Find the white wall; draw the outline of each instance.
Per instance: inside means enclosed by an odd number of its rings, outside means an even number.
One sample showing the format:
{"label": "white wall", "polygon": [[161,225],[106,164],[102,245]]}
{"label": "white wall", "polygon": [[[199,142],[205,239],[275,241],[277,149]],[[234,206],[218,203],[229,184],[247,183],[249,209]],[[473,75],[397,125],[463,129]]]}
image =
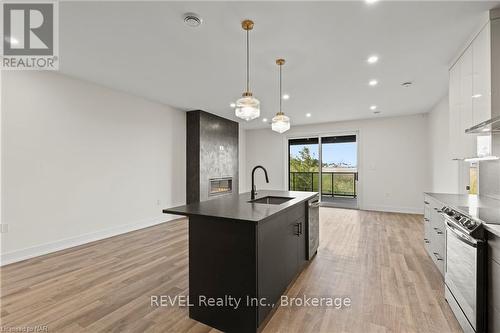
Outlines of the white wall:
{"label": "white wall", "polygon": [[[265,184],[263,175],[256,175],[256,184],[258,188],[277,189],[286,189],[286,167],[287,159],[286,137],[304,136],[321,133],[330,134],[355,130],[359,132],[359,149],[360,209],[419,213],[423,211],[422,192],[429,188],[428,138],[426,115],[414,115],[402,117],[383,118],[302,126],[292,126],[291,130],[282,135],[272,132],[270,128],[258,130],[250,130],[246,132],[247,149],[246,167],[248,171],[259,163],[268,169],[270,184]],[[246,190],[249,190],[251,181],[247,175]]]}
{"label": "white wall", "polygon": [[464,162],[454,161],[451,158],[449,139],[449,103],[447,95],[428,113],[429,141],[429,153],[430,175],[430,184],[429,191],[433,192],[450,193],[458,193],[459,189],[459,164]]}
{"label": "white wall", "polygon": [[7,72],[3,72],[2,100],[2,223],[9,223],[9,232],[2,235],[2,264],[165,221],[172,217],[162,214],[161,209],[185,203],[185,113],[163,105],[54,73],[29,71],[23,72]]}

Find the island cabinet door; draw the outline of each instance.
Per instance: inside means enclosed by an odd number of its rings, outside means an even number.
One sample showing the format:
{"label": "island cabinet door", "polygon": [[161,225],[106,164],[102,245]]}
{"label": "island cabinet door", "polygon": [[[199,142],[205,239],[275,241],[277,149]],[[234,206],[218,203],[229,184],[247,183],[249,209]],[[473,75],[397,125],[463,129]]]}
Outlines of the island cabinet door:
{"label": "island cabinet door", "polygon": [[293,208],[285,214],[281,214],[267,221],[260,223],[258,227],[258,298],[266,305],[260,305],[258,312],[258,323],[261,324],[273,307],[279,305],[280,298],[299,270],[306,257],[305,220],[305,206],[301,205]]}
{"label": "island cabinet door", "polygon": [[287,222],[286,235],[286,255],[284,259],[285,263],[285,288],[294,277],[298,271],[299,266],[298,257],[298,239],[300,236],[300,220],[294,220],[290,218]]}
{"label": "island cabinet door", "polygon": [[[249,221],[237,221],[228,219],[205,216],[189,216],[189,300],[192,305],[189,308],[189,314],[191,318],[201,322],[225,332],[255,332],[257,328],[257,305],[248,299],[257,299],[257,277],[256,270],[257,254],[256,223]],[[228,299],[239,300],[240,304],[236,308],[234,302],[229,303]],[[206,302],[222,300],[222,304],[208,303]]]}
{"label": "island cabinet door", "polygon": [[[306,225],[304,215],[298,218],[294,217],[289,217],[289,221],[287,231],[287,244],[286,248],[288,249],[285,260],[286,264],[286,284],[288,285],[294,278],[297,273],[299,273],[303,265],[306,261],[306,234],[305,229]],[[293,218],[297,218],[294,221]]]}
{"label": "island cabinet door", "polygon": [[289,231],[290,248],[294,248],[294,250],[289,252],[291,266],[290,275],[287,282],[288,285],[299,271],[300,271],[307,259],[307,242],[306,235],[308,234],[306,228],[308,228],[306,221],[306,212],[308,209],[308,204],[307,202],[302,206],[301,204],[288,212],[288,221],[293,221],[288,229]]}
{"label": "island cabinet door", "polygon": [[287,285],[286,281],[287,261],[286,259],[288,255],[287,234],[286,230],[288,224],[287,217],[284,213],[267,221],[259,223],[258,230],[258,297],[262,302],[258,310],[258,320],[259,326],[279,300]]}
{"label": "island cabinet door", "polygon": [[307,261],[307,247],[308,245],[306,237],[307,234],[306,229],[308,226],[304,216],[303,216],[296,222],[300,223],[300,233],[298,237],[298,254],[297,252],[299,271]]}

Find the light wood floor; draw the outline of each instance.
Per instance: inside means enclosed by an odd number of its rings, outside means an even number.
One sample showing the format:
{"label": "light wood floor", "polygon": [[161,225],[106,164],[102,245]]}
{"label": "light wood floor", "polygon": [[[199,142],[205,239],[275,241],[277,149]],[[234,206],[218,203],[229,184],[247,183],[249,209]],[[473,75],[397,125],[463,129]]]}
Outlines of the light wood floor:
{"label": "light wood floor", "polygon": [[[187,308],[150,307],[150,295],[187,295],[188,279],[187,220],[179,220],[3,267],[1,271],[1,326],[16,327],[47,325],[49,332],[216,332],[216,330],[188,318]],[[422,216],[321,208],[321,240],[318,255],[300,275],[286,293],[291,297],[298,296],[349,297],[352,301],[351,307],[345,309],[301,307],[282,307],[277,310],[263,332],[343,332],[364,333],[387,332],[462,332],[444,299],[443,284],[439,273],[425,252],[422,241],[423,227]]]}

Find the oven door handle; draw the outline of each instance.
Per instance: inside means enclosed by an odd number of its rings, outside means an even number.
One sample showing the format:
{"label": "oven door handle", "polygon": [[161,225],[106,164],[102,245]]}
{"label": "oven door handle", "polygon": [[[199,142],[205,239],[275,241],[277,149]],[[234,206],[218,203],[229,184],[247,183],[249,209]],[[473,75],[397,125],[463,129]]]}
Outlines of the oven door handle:
{"label": "oven door handle", "polygon": [[447,230],[454,236],[461,241],[472,247],[476,248],[477,246],[477,242],[471,241],[468,236],[464,234],[458,230],[451,224],[448,221],[446,222],[448,227]]}
{"label": "oven door handle", "polygon": [[315,201],[310,203],[309,202],[309,207],[314,208],[319,207],[320,205],[319,201]]}

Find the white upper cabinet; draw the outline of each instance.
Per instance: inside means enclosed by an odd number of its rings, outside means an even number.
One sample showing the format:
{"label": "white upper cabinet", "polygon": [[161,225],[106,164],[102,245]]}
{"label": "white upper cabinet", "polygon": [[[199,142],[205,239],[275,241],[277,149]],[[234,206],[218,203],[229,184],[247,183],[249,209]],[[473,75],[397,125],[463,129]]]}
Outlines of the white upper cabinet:
{"label": "white upper cabinet", "polygon": [[460,64],[456,63],[450,70],[449,75],[449,150],[451,159],[457,159],[461,158],[460,149],[460,142],[461,138],[460,129],[460,99],[459,101],[460,93]]}
{"label": "white upper cabinet", "polygon": [[472,96],[473,106],[473,125],[476,125],[490,119],[491,117],[491,27],[489,22],[476,38],[472,44],[473,54],[473,92]]}
{"label": "white upper cabinet", "polygon": [[466,158],[475,156],[476,145],[475,136],[466,134],[464,131],[474,125],[473,118],[473,97],[472,99],[473,91],[473,50],[470,46],[464,53],[460,59],[460,116],[459,114],[460,122],[460,127],[461,151],[460,153],[462,158]]}
{"label": "white upper cabinet", "polygon": [[491,118],[491,31],[490,24],[488,23],[461,56],[450,70],[449,77],[449,101],[450,115],[449,119],[450,131],[450,153],[452,159],[463,159],[477,156],[477,139],[476,135],[466,134],[465,130]]}

